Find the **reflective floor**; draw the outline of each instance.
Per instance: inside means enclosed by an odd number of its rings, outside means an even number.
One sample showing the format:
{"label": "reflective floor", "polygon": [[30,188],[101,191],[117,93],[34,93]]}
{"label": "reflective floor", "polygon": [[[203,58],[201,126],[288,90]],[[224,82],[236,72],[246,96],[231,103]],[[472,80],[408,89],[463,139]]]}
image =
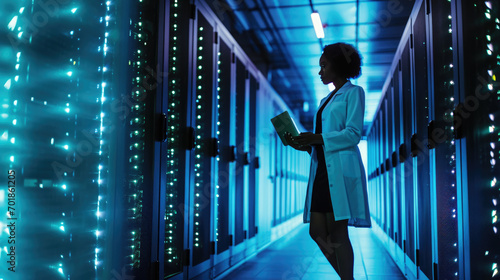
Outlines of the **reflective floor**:
{"label": "reflective floor", "polygon": [[[257,255],[220,279],[228,280],[239,279],[245,280],[256,279],[297,280],[331,280],[340,279],[321,252],[316,244],[310,237],[308,232],[309,224],[302,224],[286,236],[278,240]],[[354,273],[354,279],[359,280],[393,280],[406,279],[370,229],[349,227],[349,232],[355,256]]]}

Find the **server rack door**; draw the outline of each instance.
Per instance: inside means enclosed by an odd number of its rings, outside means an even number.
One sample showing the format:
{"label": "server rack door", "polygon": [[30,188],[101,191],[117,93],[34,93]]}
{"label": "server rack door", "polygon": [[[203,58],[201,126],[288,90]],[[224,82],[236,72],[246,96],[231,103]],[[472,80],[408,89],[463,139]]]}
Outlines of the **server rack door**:
{"label": "server rack door", "polygon": [[413,166],[413,170],[418,204],[416,205],[418,222],[418,242],[417,248],[419,251],[417,262],[420,266],[421,271],[429,278],[432,278],[432,241],[431,214],[430,179],[428,139],[429,110],[428,89],[427,45],[426,32],[426,26],[425,5],[422,5],[419,10],[413,26],[413,32],[414,46],[413,50],[414,64],[414,93],[413,97],[415,122],[415,131],[416,136],[411,144],[412,156],[414,157]]}
{"label": "server rack door", "polygon": [[290,158],[290,151],[289,147],[285,147],[284,149],[283,158],[283,171],[284,175],[282,191],[281,197],[282,203],[282,216],[283,220],[287,220],[289,216],[289,198],[290,178],[289,165],[290,161],[289,156]]}
{"label": "server rack door", "polygon": [[377,215],[378,223],[383,230],[384,217],[383,219],[384,212],[383,197],[383,190],[382,173],[380,168],[381,156],[381,149],[382,142],[381,135],[380,130],[381,132],[381,127],[380,116],[378,115],[376,119],[376,137],[377,147],[376,154],[377,162],[376,160],[377,176],[377,197],[378,213]]}
{"label": "server rack door", "polygon": [[249,88],[249,114],[250,118],[249,129],[249,143],[250,163],[249,168],[248,191],[248,237],[249,239],[255,236],[256,232],[256,217],[257,215],[256,210],[258,209],[256,197],[257,185],[257,165],[259,161],[257,147],[257,107],[258,85],[257,79],[252,75],[250,75]]}
{"label": "server rack door", "polygon": [[295,213],[295,202],[297,190],[297,172],[296,168],[297,162],[297,153],[293,151],[290,161],[291,161],[290,168],[291,174],[292,172],[291,179],[291,184],[290,189],[291,187],[290,202],[290,215],[292,218]]}
{"label": "server rack door", "polygon": [[367,135],[368,141],[368,170],[369,174],[368,181],[368,193],[369,205],[371,205],[371,209],[370,213],[371,217],[375,217],[374,213],[376,209],[376,204],[375,204],[373,199],[374,195],[374,188],[373,190],[374,178],[374,156],[373,152],[375,148],[374,146],[373,127],[372,125],[372,127],[368,136]]}
{"label": "server rack door", "polygon": [[205,273],[211,266],[210,261],[212,250],[213,201],[216,181],[216,172],[217,168],[215,158],[217,154],[216,121],[216,103],[214,76],[215,65],[214,48],[214,29],[202,12],[197,12],[193,44],[194,60],[191,67],[194,67],[193,95],[191,107],[194,114],[191,114],[195,132],[195,142],[192,172],[193,185],[190,189],[190,217],[192,217],[190,229],[190,244],[192,260],[189,275],[190,279],[200,273]]}
{"label": "server rack door", "polygon": [[167,124],[167,153],[165,161],[167,165],[165,191],[164,196],[165,204],[164,221],[163,278],[182,279],[186,274],[187,265],[190,261],[190,256],[186,253],[189,247],[188,243],[189,207],[188,197],[189,173],[187,168],[194,144],[193,130],[188,117],[190,110],[190,99],[192,95],[187,93],[191,90],[190,80],[194,70],[189,67],[192,53],[189,47],[192,36],[190,13],[191,9],[189,3],[178,1],[170,1],[170,16],[168,53],[164,56],[168,57],[168,89],[165,95],[168,101]]}
{"label": "server rack door", "polygon": [[451,2],[446,1],[442,2],[431,2],[432,8],[432,36],[431,47],[432,51],[433,75],[431,79],[433,87],[433,95],[430,99],[435,123],[431,128],[429,138],[435,145],[433,163],[434,168],[431,168],[431,173],[435,179],[431,181],[431,189],[435,191],[435,208],[436,230],[432,232],[437,235],[437,260],[434,271],[435,279],[458,279],[458,255],[458,248],[457,198],[457,181],[455,173],[456,169],[455,141],[453,133],[453,123],[451,113],[454,108],[454,95],[453,90],[454,86],[453,77],[453,50],[452,33],[449,32],[452,21],[451,16]]}
{"label": "server rack door", "polygon": [[379,173],[378,180],[378,186],[377,190],[378,194],[379,216],[379,224],[385,232],[385,219],[384,214],[385,216],[384,193],[384,188],[385,190],[383,175],[384,177],[381,167],[383,147],[382,124],[381,117],[379,111],[377,118],[377,141],[378,145],[377,154],[377,161],[378,175]]}
{"label": "server rack door", "polygon": [[373,121],[373,125],[371,130],[372,132],[372,140],[373,146],[372,150],[373,160],[373,174],[372,191],[373,189],[372,196],[373,204],[374,208],[372,212],[373,217],[377,223],[378,224],[380,224],[378,218],[378,210],[377,189],[378,180],[377,167],[377,139],[376,135],[377,125],[375,118]]}
{"label": "server rack door", "polygon": [[[151,24],[153,34],[157,24],[157,14],[152,12],[151,6],[116,3],[82,3],[76,8],[68,3],[58,3],[54,10],[47,11],[43,1],[1,1],[2,16],[11,22],[0,29],[2,49],[2,63],[1,132],[0,151],[2,172],[11,171],[5,177],[9,188],[1,205],[5,210],[10,206],[9,221],[17,227],[8,233],[16,242],[15,248],[9,246],[9,254],[15,254],[15,261],[7,264],[5,253],[0,260],[6,264],[0,274],[6,279],[108,279],[116,275],[147,275],[152,262],[153,210],[146,207],[153,201],[153,188],[145,189],[153,184],[153,150],[152,126],[156,89],[147,87],[136,89],[146,75],[145,67],[152,65],[136,55],[139,50],[147,51],[146,59],[156,65],[157,55],[154,49],[142,48],[138,35],[145,36],[149,34],[138,26],[139,22]],[[143,38],[147,43],[156,48],[157,44],[154,38]],[[151,17],[142,21],[141,12],[151,13]],[[138,80],[131,80],[138,72],[144,75]],[[36,17],[38,25],[34,31],[32,22]],[[136,35],[128,38],[128,31]],[[123,48],[116,48],[118,40]],[[16,272],[8,271],[11,265]]]}
{"label": "server rack door", "polygon": [[397,217],[397,226],[395,229],[395,241],[402,250],[403,231],[402,227],[404,215],[403,214],[402,202],[403,198],[401,174],[402,174],[402,166],[400,163],[400,157],[399,148],[402,143],[401,138],[401,119],[402,117],[400,111],[401,95],[400,95],[402,86],[401,79],[400,80],[401,72],[398,66],[393,75],[392,83],[393,101],[393,119],[394,135],[393,139],[394,145],[391,162],[394,167],[394,175],[395,179],[394,181],[396,208],[395,212]]}
{"label": "server rack door", "polygon": [[370,194],[371,200],[370,202],[373,207],[371,211],[371,215],[376,222],[378,223],[378,219],[377,215],[378,211],[377,198],[376,200],[377,191],[376,193],[377,179],[377,174],[376,169],[377,171],[376,162],[376,151],[377,147],[376,146],[375,127],[375,123],[374,121],[371,131],[371,137],[372,149],[370,150],[370,154],[372,158],[371,161],[373,174],[370,186]]}
{"label": "server rack door", "polygon": [[377,116],[374,120],[374,142],[376,143],[374,154],[374,162],[375,166],[374,167],[376,171],[375,184],[374,186],[375,190],[375,194],[376,216],[376,221],[378,225],[381,225],[381,211],[380,188],[380,174],[379,163],[380,159],[379,152],[380,148],[379,129],[379,123],[378,118]]}
{"label": "server rack door", "polygon": [[298,168],[300,160],[300,154],[298,153],[293,153],[292,160],[291,158],[292,164],[292,168],[293,178],[291,200],[291,215],[293,216],[297,214],[297,200],[299,181],[300,179],[298,174],[299,170]]}
{"label": "server rack door", "polygon": [[220,153],[218,181],[217,197],[217,217],[216,230],[217,254],[227,251],[230,245],[229,230],[229,193],[231,173],[231,167],[236,155],[230,141],[232,132],[230,128],[231,122],[231,54],[231,50],[224,40],[219,39],[219,46],[218,59],[219,63],[218,74],[219,114],[219,145]]}
{"label": "server rack door", "polygon": [[[278,178],[279,175],[278,170],[278,145],[281,145],[281,141],[277,135],[273,133],[271,145],[272,145],[272,149],[270,151],[270,160],[269,165],[271,170],[272,188],[272,212],[271,214],[272,218],[271,227],[277,226],[277,210],[278,212],[277,204],[277,200]],[[276,116],[276,110],[274,102],[273,102],[271,110],[273,116]]]}
{"label": "server rack door", "polygon": [[405,210],[405,227],[404,250],[409,259],[407,263],[407,269],[416,275],[415,265],[416,261],[415,257],[416,253],[415,214],[416,216],[415,208],[414,185],[413,181],[414,177],[413,170],[413,160],[410,155],[411,149],[411,137],[413,130],[412,120],[413,116],[412,103],[412,95],[410,49],[410,43],[408,39],[401,56],[402,72],[402,99],[401,97],[403,114],[402,131],[404,139],[404,146],[403,151],[405,160],[403,164],[403,174],[405,190],[404,192]]}
{"label": "server rack door", "polygon": [[393,202],[392,197],[393,193],[390,182],[391,182],[391,174],[390,169],[387,163],[389,152],[389,144],[390,140],[389,135],[390,128],[389,124],[390,124],[388,108],[388,94],[386,90],[385,95],[382,105],[384,109],[382,110],[384,129],[383,140],[383,148],[384,152],[381,160],[381,164],[384,170],[384,181],[385,191],[386,225],[387,229],[386,232],[389,238],[393,238]]}
{"label": "server rack door", "polygon": [[381,176],[380,175],[381,191],[381,198],[382,222],[381,226],[386,234],[388,233],[388,203],[387,174],[385,170],[384,162],[386,150],[386,141],[387,143],[386,134],[386,130],[385,109],[384,102],[382,99],[382,105],[378,114],[380,126],[380,132],[379,130],[380,136],[379,165]]}
{"label": "server rack door", "polygon": [[230,262],[231,230],[231,211],[230,202],[231,186],[234,186],[234,162],[236,158],[236,153],[234,143],[234,130],[230,128],[234,125],[233,111],[232,113],[234,98],[231,93],[232,79],[232,52],[230,46],[226,43],[227,39],[223,37],[219,29],[218,45],[217,60],[217,88],[216,86],[218,104],[216,107],[218,117],[218,131],[217,131],[219,155],[216,159],[218,163],[217,182],[215,187],[214,212],[215,245],[213,249],[215,250],[213,276],[218,275],[224,271],[230,266]]}
{"label": "server rack door", "polygon": [[[279,157],[279,152],[281,141],[279,137],[275,137],[273,143],[273,151],[272,155],[273,160],[271,161],[272,171],[274,173],[273,180],[274,184],[273,185],[273,210],[272,217],[273,215],[272,224],[272,228],[278,224],[278,213],[279,209],[278,206],[278,202],[277,195],[278,197],[279,175],[278,167],[279,165],[278,161]],[[275,116],[279,113],[273,101],[273,116]]]}
{"label": "server rack door", "polygon": [[401,144],[400,137],[400,94],[401,90],[400,77],[401,73],[398,66],[396,66],[391,80],[390,97],[391,104],[389,107],[391,112],[389,114],[390,122],[392,125],[390,141],[392,147],[389,151],[389,163],[391,168],[393,195],[393,220],[394,228],[393,232],[394,236],[393,258],[400,269],[404,269],[404,262],[405,256],[402,247],[403,242],[402,225],[404,216],[403,215],[402,204],[403,196],[401,180],[401,165],[399,161],[399,148]]}
{"label": "server rack door", "polygon": [[385,142],[387,150],[385,154],[384,164],[387,175],[387,182],[388,204],[388,234],[390,238],[394,240],[394,207],[394,186],[393,181],[394,175],[394,170],[390,163],[390,159],[393,148],[393,137],[392,114],[393,109],[392,106],[392,92],[391,88],[388,88],[386,94],[385,106],[386,132],[386,142]]}
{"label": "server rack door", "polygon": [[[282,218],[282,204],[281,195],[283,183],[283,174],[282,167],[283,155],[283,151],[284,147],[280,140],[277,136],[276,141],[276,150],[275,163],[276,181],[274,195],[274,221],[273,226],[279,225],[282,221],[281,216]],[[274,103],[274,114],[275,116],[281,113],[281,111],[278,106]]]}
{"label": "server rack door", "polygon": [[247,140],[245,131],[246,131],[247,120],[246,115],[246,68],[242,61],[238,58],[236,58],[236,119],[236,137],[237,157],[235,171],[235,203],[234,207],[235,211],[235,217],[234,244],[237,245],[243,242],[245,238],[244,233],[244,194],[246,178],[245,177],[245,172],[248,159],[245,149]]}

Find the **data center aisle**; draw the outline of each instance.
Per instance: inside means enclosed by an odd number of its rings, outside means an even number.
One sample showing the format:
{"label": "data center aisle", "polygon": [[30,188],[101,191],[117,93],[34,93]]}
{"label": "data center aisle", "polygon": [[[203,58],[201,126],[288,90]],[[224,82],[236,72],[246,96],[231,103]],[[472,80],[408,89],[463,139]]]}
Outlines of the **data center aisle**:
{"label": "data center aisle", "polygon": [[[309,225],[304,224],[299,226],[287,235],[275,242],[257,255],[228,274],[218,279],[225,280],[275,279],[280,280],[333,280],[340,279],[309,235],[308,231]],[[350,227],[349,231],[355,255],[354,276],[356,280],[393,280],[406,279],[372,232],[372,229]]]}

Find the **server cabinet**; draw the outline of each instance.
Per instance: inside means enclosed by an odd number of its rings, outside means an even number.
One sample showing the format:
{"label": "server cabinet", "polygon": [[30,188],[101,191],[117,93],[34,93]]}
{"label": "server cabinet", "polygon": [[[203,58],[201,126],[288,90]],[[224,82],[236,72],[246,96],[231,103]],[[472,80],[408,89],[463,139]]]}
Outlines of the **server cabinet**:
{"label": "server cabinet", "polygon": [[192,158],[190,181],[190,198],[189,215],[192,219],[189,235],[192,261],[189,274],[190,278],[209,269],[212,251],[211,247],[213,239],[212,233],[213,201],[216,182],[215,178],[217,167],[215,158],[218,154],[218,140],[216,136],[217,127],[216,104],[214,70],[215,65],[214,44],[214,27],[201,12],[197,11],[195,21],[195,28],[192,39],[193,63],[189,66],[194,68],[193,73],[195,73],[192,82],[193,90],[189,93],[193,94],[191,100],[191,123],[194,129],[194,152]]}
{"label": "server cabinet", "polygon": [[394,201],[395,203],[394,195],[395,195],[393,182],[394,178],[394,171],[390,162],[390,156],[393,149],[393,140],[392,109],[392,99],[391,88],[387,88],[386,97],[384,102],[385,110],[384,109],[385,114],[386,126],[385,139],[386,151],[384,154],[383,164],[386,172],[386,179],[388,207],[387,211],[388,221],[388,230],[387,232],[388,236],[394,240],[395,212]]}
{"label": "server cabinet", "polygon": [[[80,3],[36,1],[2,1],[1,10],[7,22],[1,28],[2,37],[2,107],[0,152],[2,170],[11,170],[9,189],[3,188],[2,208],[12,207],[9,217],[16,227],[9,235],[15,234],[15,249],[2,240],[2,247],[11,249],[10,254],[15,256],[14,260],[9,256],[14,272],[1,268],[0,277],[8,279],[106,279],[117,277],[152,276],[156,270],[158,230],[158,214],[148,207],[158,201],[158,188],[153,188],[155,180],[152,171],[160,166],[154,156],[159,152],[155,136],[156,115],[163,109],[153,106],[160,92],[156,65],[158,61],[157,38],[150,35],[158,33],[159,8],[156,3],[114,3],[108,2]],[[1,259],[5,264],[7,255],[2,255]]]}
{"label": "server cabinet", "polygon": [[401,103],[402,109],[401,136],[404,140],[400,150],[403,161],[402,173],[404,189],[404,215],[406,216],[403,245],[403,249],[408,257],[406,268],[416,275],[416,227],[415,189],[414,187],[413,160],[411,156],[411,146],[413,131],[413,108],[411,67],[410,46],[411,43],[409,39],[406,42],[401,55],[402,81],[402,94]]}
{"label": "server cabinet", "polygon": [[[274,192],[273,195],[274,201],[273,206],[274,210],[273,212],[274,216],[273,221],[273,226],[279,225],[282,221],[281,217],[282,217],[282,189],[284,178],[282,169],[283,161],[283,152],[284,148],[282,144],[280,138],[276,137],[274,142],[276,155],[275,167],[274,171],[275,175],[275,183],[273,187]],[[281,113],[281,111],[277,104],[273,103],[273,115],[275,116]]]}
{"label": "server cabinet", "polygon": [[387,141],[385,132],[386,132],[385,106],[381,106],[379,113],[378,111],[379,135],[379,140],[381,144],[379,151],[379,167],[381,176],[380,177],[380,205],[384,205],[381,208],[381,226],[387,235],[388,229],[388,214],[387,191],[387,174],[385,171],[384,161],[386,149],[386,145]]}
{"label": "server cabinet", "polygon": [[[380,118],[379,115],[376,119],[375,128],[374,135],[375,133],[375,140],[377,144],[377,147],[375,151],[376,155],[376,171],[377,175],[376,180],[376,201],[377,205],[383,205],[382,202],[382,181],[380,165],[381,160],[380,155],[381,151],[380,153],[381,148],[380,145],[381,141],[380,136]],[[378,223],[379,225],[383,225],[383,211],[382,207],[378,207],[377,212],[377,217]]]}
{"label": "server cabinet", "polygon": [[392,254],[397,264],[400,268],[404,268],[405,258],[403,247],[404,243],[404,225],[406,218],[404,215],[404,180],[402,180],[402,175],[404,171],[400,156],[400,148],[402,144],[401,131],[401,120],[402,112],[401,99],[402,85],[401,81],[402,74],[401,69],[399,66],[399,59],[397,65],[393,71],[391,83],[392,103],[392,110],[390,114],[392,118],[392,125],[393,136],[391,140],[394,144],[390,156],[390,163],[392,167],[394,195],[394,225],[394,239],[393,252]]}
{"label": "server cabinet", "polygon": [[[200,279],[214,277],[258,249],[251,240],[263,233],[267,236],[257,247],[271,242],[272,231],[271,220],[265,221],[273,206],[271,198],[257,199],[263,189],[259,184],[269,174],[258,170],[259,164],[277,159],[276,150],[262,149],[262,143],[268,139],[257,134],[262,130],[274,131],[270,123],[257,122],[262,83],[281,111],[286,107],[215,17],[201,1],[144,1],[131,3],[98,2],[78,5],[57,3],[47,9],[47,1],[3,1],[0,5],[9,20],[0,31],[4,36],[1,75],[4,79],[1,98],[0,139],[2,165],[16,185],[16,208],[8,218],[17,219],[16,274],[18,279],[46,278],[99,279],[139,278],[144,279]],[[280,203],[300,191],[291,187],[295,179],[290,166],[283,164],[280,172],[288,177],[286,197],[280,196]],[[303,205],[302,201],[296,205],[288,204],[288,213],[295,207],[299,215]],[[305,170],[309,163],[303,159],[297,168]],[[5,209],[12,199],[0,201]],[[298,157],[295,152],[289,151],[289,159]],[[0,276],[15,280],[3,271]],[[263,202],[270,204],[261,211]],[[280,216],[281,223],[288,218]],[[14,197],[5,193],[3,198]]]}
{"label": "server cabinet", "polygon": [[430,24],[427,29],[430,33],[429,50],[431,64],[429,80],[431,85],[429,93],[430,122],[428,126],[429,152],[430,159],[432,224],[433,246],[433,279],[459,279],[458,272],[458,237],[456,171],[456,156],[452,114],[454,107],[454,90],[455,84],[453,75],[454,69],[452,35],[458,31],[452,27],[451,2],[431,2],[429,18]]}
{"label": "server cabinet", "polygon": [[290,184],[289,175],[290,155],[290,150],[286,148],[283,151],[283,186],[281,195],[282,201],[282,218],[287,221],[289,213],[288,209],[289,205],[288,197]]}
{"label": "server cabinet", "polygon": [[241,244],[245,238],[244,208],[245,204],[245,190],[247,186],[247,180],[248,176],[247,171],[247,166],[249,162],[249,156],[247,152],[248,134],[246,130],[248,126],[247,107],[247,76],[248,72],[244,64],[240,58],[236,58],[236,105],[235,109],[236,115],[236,131],[235,129],[237,151],[235,173],[235,196],[234,207],[235,211],[234,222],[234,244],[237,245]]}
{"label": "server cabinet", "polygon": [[165,156],[166,171],[165,191],[163,195],[165,200],[163,251],[163,273],[162,278],[182,279],[187,276],[186,264],[188,264],[190,259],[187,234],[190,221],[188,209],[189,201],[188,191],[185,187],[190,181],[186,168],[190,163],[190,156],[194,147],[194,129],[190,124],[189,112],[190,97],[187,93],[191,90],[190,77],[192,77],[192,70],[187,67],[191,61],[189,43],[192,24],[190,14],[190,5],[184,1],[171,1],[169,8],[169,36],[164,39],[169,40],[168,49],[166,49],[168,60],[168,87],[166,94],[168,105],[167,118],[167,152]]}
{"label": "server cabinet", "polygon": [[395,195],[395,200],[396,204],[395,209],[395,214],[397,218],[394,239],[401,250],[402,248],[403,232],[402,228],[403,220],[403,214],[402,201],[403,197],[401,176],[402,172],[401,165],[399,164],[400,158],[399,148],[402,144],[401,137],[401,108],[400,103],[401,97],[400,93],[402,89],[402,83],[400,82],[401,70],[398,66],[392,76],[392,104],[393,104],[391,113],[392,117],[393,139],[392,137],[393,147],[391,157],[391,164],[393,167]]}
{"label": "server cabinet", "polygon": [[[499,91],[496,80],[499,62],[497,43],[499,35],[498,4],[491,1],[475,1],[425,2],[418,1],[410,19],[411,35],[409,39],[404,35],[397,53],[399,74],[390,74],[394,96],[393,114],[394,120],[396,148],[400,142],[399,150],[393,152],[392,160],[396,170],[396,197],[401,197],[401,220],[403,239],[402,247],[407,257],[402,268],[410,278],[435,279],[494,279],[499,277],[498,268],[499,240],[497,230],[498,192],[497,183],[498,133]],[[382,164],[378,159],[384,144],[378,141],[380,132],[380,116],[374,122],[368,138],[373,148],[370,164],[372,171],[370,178],[372,188],[381,182]],[[371,194],[379,207],[390,207],[382,203],[377,194]],[[380,221],[381,210],[376,210],[377,224],[383,227],[384,220]],[[386,109],[381,102],[378,114]],[[394,162],[399,154],[400,164]],[[399,218],[396,233],[400,231]],[[402,186],[400,195],[398,185]]]}
{"label": "server cabinet", "polygon": [[412,27],[414,72],[413,73],[414,84],[413,85],[414,129],[410,144],[411,148],[411,155],[413,158],[413,169],[416,200],[417,233],[418,235],[416,247],[416,263],[422,273],[428,278],[432,278],[432,257],[431,214],[430,180],[429,157],[429,139],[428,135],[429,115],[428,73],[427,56],[427,34],[426,23],[425,4],[422,4],[416,14],[415,21]]}
{"label": "server cabinet", "polygon": [[[236,156],[235,147],[232,143],[231,138],[233,134],[231,130],[231,118],[232,114],[231,109],[231,103],[233,99],[231,93],[231,70],[232,66],[231,59],[232,53],[230,48],[226,41],[219,37],[218,65],[217,78],[218,83],[219,103],[219,131],[218,131],[220,155],[219,160],[217,191],[217,210],[216,230],[217,256],[223,259],[228,259],[229,248],[232,242],[230,232],[230,186],[234,184],[232,173],[232,169]],[[229,266],[227,262],[224,266]]]}
{"label": "server cabinet", "polygon": [[256,224],[258,204],[258,200],[256,200],[258,185],[257,178],[260,159],[258,155],[257,145],[257,118],[258,114],[257,101],[257,97],[259,88],[259,84],[256,77],[251,73],[249,76],[249,117],[251,121],[249,125],[249,157],[248,178],[248,226],[247,224],[248,232],[248,238],[250,239],[254,237],[257,231]]}
{"label": "server cabinet", "polygon": [[500,57],[499,46],[500,26],[499,28],[500,7],[498,1],[452,1],[452,10],[453,26],[457,31],[453,46],[455,71],[454,79],[458,85],[454,89],[456,106],[453,115],[453,123],[457,145],[457,172],[459,235],[459,278],[464,279],[494,279],[500,277],[498,270],[498,261],[500,257],[500,237],[498,231],[499,192],[497,178],[500,173],[497,165],[499,141],[499,117],[500,107],[499,92],[500,88],[496,80],[499,73]]}

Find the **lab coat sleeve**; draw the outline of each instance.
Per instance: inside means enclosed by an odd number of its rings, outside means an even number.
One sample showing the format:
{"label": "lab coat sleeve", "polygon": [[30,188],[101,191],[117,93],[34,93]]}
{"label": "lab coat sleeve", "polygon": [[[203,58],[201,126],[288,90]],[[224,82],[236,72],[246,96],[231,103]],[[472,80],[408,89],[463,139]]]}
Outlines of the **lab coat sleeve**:
{"label": "lab coat sleeve", "polygon": [[364,90],[360,87],[354,87],[351,92],[346,92],[347,96],[347,104],[345,128],[339,131],[326,131],[322,134],[325,152],[330,152],[344,149],[355,146],[360,142],[363,128],[365,101],[365,95]]}

